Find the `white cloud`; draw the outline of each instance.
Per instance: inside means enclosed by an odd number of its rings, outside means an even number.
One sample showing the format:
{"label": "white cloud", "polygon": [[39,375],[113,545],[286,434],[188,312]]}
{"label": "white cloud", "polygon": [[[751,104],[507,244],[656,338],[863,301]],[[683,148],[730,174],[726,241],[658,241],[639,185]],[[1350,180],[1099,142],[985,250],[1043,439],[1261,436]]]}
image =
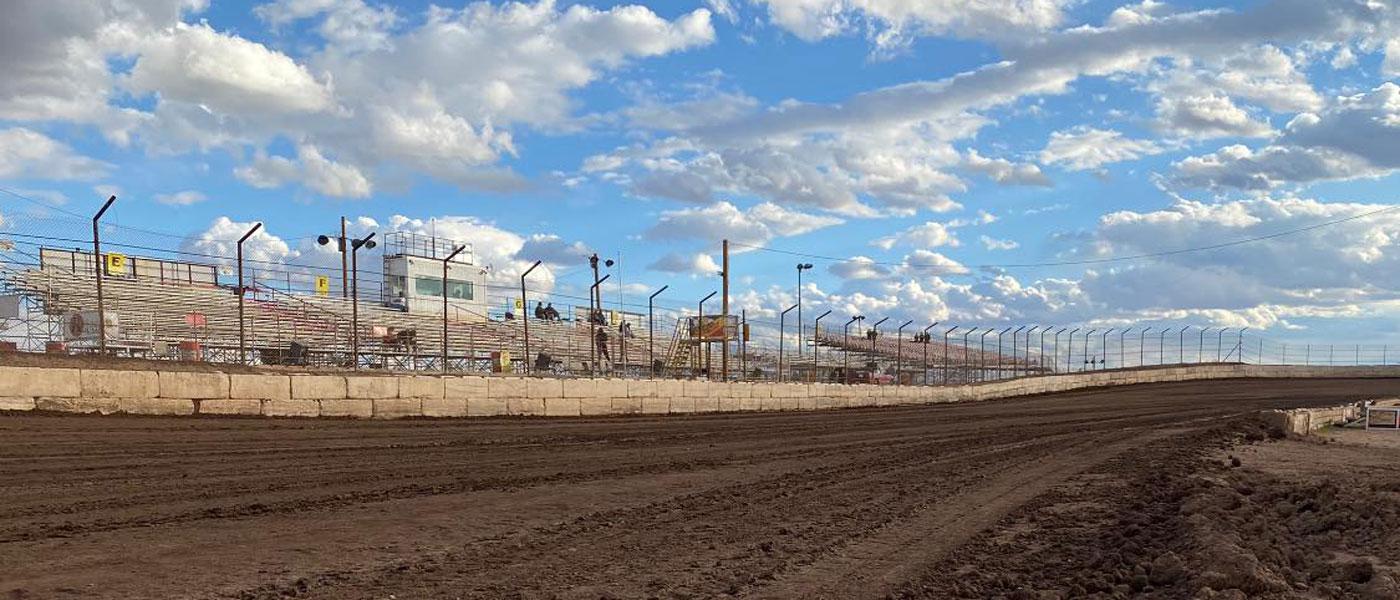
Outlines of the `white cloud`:
{"label": "white cloud", "polygon": [[107,163],[78,154],[69,146],[36,131],[22,127],[0,129],[0,178],[18,179],[23,178],[59,180],[91,180],[106,174],[112,167]]}
{"label": "white cloud", "polygon": [[1267,189],[1290,183],[1304,183],[1321,180],[1381,176],[1400,168],[1400,86],[1388,82],[1367,93],[1339,98],[1333,105],[1317,113],[1302,113],[1289,122],[1280,136],[1269,145],[1257,150],[1237,145],[1225,147],[1212,154],[1187,158],[1175,164],[1175,181],[1187,186],[1212,188]]}
{"label": "white cloud", "polygon": [[192,190],[187,190],[170,194],[164,194],[158,195],[154,198],[157,203],[173,206],[187,206],[206,201],[207,197],[203,193]]}
{"label": "white cloud", "polygon": [[390,6],[371,7],[361,0],[278,0],[255,7],[253,13],[277,30],[296,21],[320,16],[324,17],[317,30],[322,37],[340,47],[352,49],[369,49],[382,48],[389,44],[390,29],[401,20]]}
{"label": "white cloud", "polygon": [[[701,207],[665,211],[645,233],[646,238],[658,240],[672,240],[695,239],[716,243],[723,239],[750,245],[762,245],[775,238],[797,236],[844,223],[838,218],[796,212],[771,203],[762,203],[745,210],[730,203],[721,201]],[[742,245],[736,251],[747,250]]]}
{"label": "white cloud", "polygon": [[[181,245],[181,251],[203,255],[201,259],[227,265],[232,264],[237,254],[237,241],[255,226],[255,222],[238,222],[222,216],[215,219],[205,231],[186,238]],[[262,227],[245,242],[243,249],[245,261],[252,264],[265,263],[285,263],[294,259],[299,255],[283,239],[270,233],[267,227]],[[222,257],[217,260],[211,257]]]}
{"label": "white cloud", "polygon": [[1080,126],[1071,129],[1052,133],[1047,145],[1040,153],[1040,160],[1052,164],[1062,164],[1073,170],[1087,170],[1096,169],[1106,164],[1131,160],[1165,151],[1162,147],[1149,140],[1127,138],[1117,131],[1098,129],[1086,126]]}
{"label": "white cloud", "polygon": [[712,256],[704,253],[688,254],[668,253],[647,267],[651,270],[670,273],[687,274],[700,277],[717,275],[722,269]]}
{"label": "white cloud", "polygon": [[275,188],[299,181],[308,188],[326,196],[344,198],[365,198],[372,194],[372,185],[368,178],[355,167],[328,159],[314,146],[303,145],[298,148],[297,160],[276,156],[258,155],[251,164],[236,168],[233,174],[242,181],[257,188]]}
{"label": "white cloud", "polygon": [[1157,106],[1158,124],[1164,130],[1175,135],[1194,138],[1235,137],[1267,137],[1274,131],[1267,123],[1254,119],[1248,112],[1234,104],[1228,96],[1213,94],[1160,99]]}
{"label": "white cloud", "polygon": [[1007,185],[1051,186],[1052,182],[1041,170],[1038,165],[1027,163],[1015,163],[1003,158],[987,158],[982,156],[975,150],[968,150],[964,160],[964,166],[967,170],[983,174],[995,181]]}
{"label": "white cloud", "polygon": [[1062,8],[1069,3],[1063,0],[926,0],[919,2],[896,0],[759,0],[769,7],[771,21],[805,40],[815,40],[859,29],[866,29],[877,46],[886,47],[901,45],[912,35],[954,35],[964,37],[993,37],[1002,39],[1047,30],[1060,24],[1064,17]]}
{"label": "white cloud", "polygon": [[1005,239],[997,239],[983,234],[979,239],[985,248],[992,251],[1005,250],[1012,250],[1019,247],[1019,243],[1013,240]]}
{"label": "white cloud", "polygon": [[896,245],[902,245],[920,248],[932,248],[945,246],[956,247],[960,245],[959,241],[947,225],[937,222],[930,221],[911,227],[893,235],[879,238],[871,242],[872,245],[888,251]]}

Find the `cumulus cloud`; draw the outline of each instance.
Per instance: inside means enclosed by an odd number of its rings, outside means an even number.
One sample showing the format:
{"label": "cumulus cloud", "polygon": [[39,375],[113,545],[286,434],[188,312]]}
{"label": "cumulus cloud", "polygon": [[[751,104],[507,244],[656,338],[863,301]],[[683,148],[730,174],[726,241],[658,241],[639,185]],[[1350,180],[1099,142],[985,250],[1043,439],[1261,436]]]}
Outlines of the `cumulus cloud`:
{"label": "cumulus cloud", "polygon": [[1040,160],[1052,164],[1063,164],[1071,170],[1092,170],[1107,164],[1131,160],[1165,151],[1160,145],[1149,140],[1127,138],[1118,131],[1098,129],[1086,126],[1081,126],[1052,133],[1047,145],[1040,153]]}
{"label": "cumulus cloud", "polygon": [[983,234],[979,239],[985,248],[992,251],[1003,250],[1012,250],[1019,247],[1019,243],[1013,240],[993,238]]}
{"label": "cumulus cloud", "polygon": [[944,246],[956,247],[961,244],[949,226],[939,222],[930,221],[916,225],[890,236],[878,238],[870,244],[888,251],[896,245],[903,245],[921,248],[932,248]]}
{"label": "cumulus cloud", "polygon": [[[788,237],[801,235],[843,223],[839,218],[796,212],[771,203],[762,203],[746,209],[742,209],[728,202],[721,201],[702,207],[665,211],[645,234],[647,238],[657,240],[680,240],[693,239],[715,242],[725,239],[748,245],[762,245],[777,237]],[[745,251],[741,245],[735,251]]]}
{"label": "cumulus cloud", "polygon": [[170,194],[162,194],[158,195],[154,198],[157,203],[173,206],[187,206],[206,201],[207,197],[203,193],[192,190],[187,190]]}
{"label": "cumulus cloud", "polygon": [[994,181],[1007,185],[1051,186],[1052,182],[1041,170],[1038,165],[1027,163],[1015,163],[1003,158],[989,158],[981,156],[976,150],[969,150],[964,160],[964,166],[967,170],[985,175]]}
{"label": "cumulus cloud", "polygon": [[328,159],[314,146],[302,145],[295,160],[283,157],[262,155],[257,156],[251,164],[236,168],[233,174],[242,181],[257,188],[276,188],[298,181],[311,190],[329,197],[350,198],[365,198],[372,194],[372,185],[368,178],[355,167]]}
{"label": "cumulus cloud", "polygon": [[723,270],[711,255],[703,253],[688,254],[668,253],[651,264],[647,268],[656,271],[669,273],[686,274],[694,276],[713,276]]}
{"label": "cumulus cloud", "polygon": [[1247,111],[1235,105],[1227,95],[1212,94],[1203,96],[1197,95],[1174,98],[1162,98],[1157,105],[1158,126],[1165,131],[1174,135],[1195,138],[1236,137],[1265,137],[1274,133],[1269,124],[1253,118]]}
{"label": "cumulus cloud", "polygon": [[856,30],[867,30],[877,47],[887,48],[905,43],[912,36],[948,34],[964,37],[992,37],[1004,39],[1009,37],[1048,30],[1060,24],[1063,19],[1063,7],[1071,3],[1063,0],[984,0],[973,2],[954,0],[926,0],[918,3],[892,0],[759,0],[767,5],[773,22],[805,40],[815,40]]}
{"label": "cumulus cloud", "polygon": [[16,179],[25,178],[60,180],[91,180],[106,174],[111,168],[110,164],[78,154],[70,147],[39,132],[23,127],[0,129],[0,178]]}
{"label": "cumulus cloud", "polygon": [[1248,189],[1268,189],[1291,183],[1304,183],[1321,180],[1380,176],[1400,168],[1400,86],[1387,82],[1369,92],[1340,98],[1325,110],[1315,113],[1302,113],[1292,119],[1272,143],[1256,151],[1241,145],[1228,146],[1210,154],[1183,159],[1175,164],[1175,181],[1193,187]]}

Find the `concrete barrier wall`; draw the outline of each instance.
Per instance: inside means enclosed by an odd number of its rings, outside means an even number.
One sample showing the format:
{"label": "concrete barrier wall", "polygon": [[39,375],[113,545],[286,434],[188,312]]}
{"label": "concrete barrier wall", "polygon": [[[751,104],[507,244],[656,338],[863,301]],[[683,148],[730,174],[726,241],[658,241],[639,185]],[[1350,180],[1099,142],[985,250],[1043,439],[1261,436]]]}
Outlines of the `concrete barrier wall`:
{"label": "concrete barrier wall", "polygon": [[1333,407],[1262,411],[1262,415],[1265,422],[1288,433],[1299,435],[1306,435],[1327,426],[1349,422],[1360,417],[1365,413],[1360,403]]}
{"label": "concrete barrier wall", "polygon": [[1400,367],[1307,367],[1212,364],[1056,375],[950,387],[890,386],[783,383],[721,383],[687,380],[561,379],[500,376],[242,374],[23,367],[0,367],[0,410],[41,410],[88,413],[244,415],[248,416],[370,418],[512,416],[586,416],[806,410],[978,401],[1118,385],[1227,378],[1313,378],[1400,377]]}

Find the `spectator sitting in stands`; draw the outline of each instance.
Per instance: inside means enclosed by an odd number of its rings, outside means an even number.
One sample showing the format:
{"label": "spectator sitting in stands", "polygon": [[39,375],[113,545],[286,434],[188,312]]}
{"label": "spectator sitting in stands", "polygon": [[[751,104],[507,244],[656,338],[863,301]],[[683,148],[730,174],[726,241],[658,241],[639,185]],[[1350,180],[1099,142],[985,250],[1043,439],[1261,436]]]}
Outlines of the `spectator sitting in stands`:
{"label": "spectator sitting in stands", "polygon": [[538,302],[534,310],[534,317],[537,319],[542,320],[547,319],[543,304],[543,302],[536,301]]}
{"label": "spectator sitting in stands", "polygon": [[560,315],[558,311],[553,307],[551,302],[546,306],[544,310],[545,314],[545,319],[553,321],[560,321]]}
{"label": "spectator sitting in stands", "polygon": [[504,320],[509,321],[515,320],[515,315],[509,310],[507,310],[504,315]]}
{"label": "spectator sitting in stands", "polygon": [[629,338],[634,337],[631,327],[630,322],[624,321],[620,327],[620,331],[621,335],[625,338]]}
{"label": "spectator sitting in stands", "polygon": [[404,292],[400,290],[396,297],[392,298],[389,303],[389,307],[405,312],[409,311]]}

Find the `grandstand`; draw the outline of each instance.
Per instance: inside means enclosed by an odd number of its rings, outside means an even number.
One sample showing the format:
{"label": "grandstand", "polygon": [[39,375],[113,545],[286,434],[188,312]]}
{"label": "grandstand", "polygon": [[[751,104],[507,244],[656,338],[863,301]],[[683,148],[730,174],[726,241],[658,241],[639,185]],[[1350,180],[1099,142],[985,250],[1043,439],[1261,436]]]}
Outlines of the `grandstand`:
{"label": "grandstand", "polygon": [[[594,320],[586,308],[561,306],[560,319],[531,318],[532,303],[551,298],[531,292],[531,302],[521,303],[517,294],[497,292],[495,300],[515,309],[511,316],[488,300],[487,268],[477,265],[471,246],[444,239],[392,233],[385,235],[382,273],[361,273],[358,307],[319,281],[314,291],[293,288],[292,273],[250,268],[246,274],[242,342],[240,346],[239,297],[230,266],[107,253],[102,256],[105,325],[97,328],[96,257],[88,251],[42,247],[30,261],[0,263],[0,296],[26,308],[4,323],[6,336],[28,351],[86,353],[97,351],[101,329],[110,354],[169,360],[417,371],[534,372],[565,376],[601,374],[718,377],[721,333],[701,333],[694,316],[672,310],[657,313],[654,345],[642,313],[606,309]],[[848,340],[825,333],[805,341],[803,354],[791,343],[783,364],[786,380],[899,382],[909,384],[980,380],[991,374],[1027,374],[1039,368],[1028,352],[1016,359],[951,346],[946,353],[939,340],[924,344],[882,336],[873,343],[863,335]],[[765,332],[758,343],[749,342],[749,323],[730,317],[729,376],[766,380],[777,377],[776,332],[753,322]],[[607,360],[600,359],[593,344],[598,329],[607,331]],[[529,318],[530,357],[525,356],[525,318]],[[448,267],[447,286],[443,285],[443,263]],[[460,246],[465,251],[447,259]]]}

